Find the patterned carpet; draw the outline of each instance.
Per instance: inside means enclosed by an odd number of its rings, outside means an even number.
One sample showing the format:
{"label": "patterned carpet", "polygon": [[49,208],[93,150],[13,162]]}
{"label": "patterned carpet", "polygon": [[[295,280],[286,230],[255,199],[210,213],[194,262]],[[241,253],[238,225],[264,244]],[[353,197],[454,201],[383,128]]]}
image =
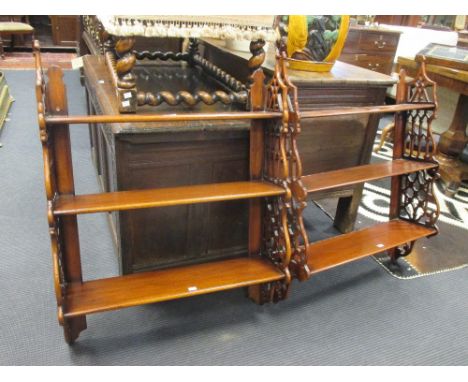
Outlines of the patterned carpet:
{"label": "patterned carpet", "polygon": [[[11,52],[5,51],[5,59],[0,59],[0,69],[17,70],[34,69],[34,60],[30,52]],[[45,69],[53,65],[57,65],[63,69],[72,69],[71,60],[77,57],[76,53],[68,53],[44,52],[42,55],[42,62]]]}

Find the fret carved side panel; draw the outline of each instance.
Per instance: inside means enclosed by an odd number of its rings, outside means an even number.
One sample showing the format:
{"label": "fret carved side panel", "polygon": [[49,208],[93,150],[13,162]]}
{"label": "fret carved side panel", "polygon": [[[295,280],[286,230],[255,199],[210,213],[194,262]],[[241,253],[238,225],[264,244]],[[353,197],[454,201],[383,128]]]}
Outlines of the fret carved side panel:
{"label": "fret carved side panel", "polygon": [[282,112],[282,120],[270,123],[265,135],[265,152],[264,179],[285,188],[287,192],[283,197],[271,199],[267,202],[265,214],[264,231],[264,252],[268,254],[273,262],[277,264],[286,274],[285,280],[276,283],[276,287],[269,291],[274,302],[286,297],[292,277],[303,279],[308,275],[306,252],[308,242],[302,218],[302,212],[306,205],[307,191],[301,182],[302,166],[297,146],[297,137],[300,132],[300,123],[296,88],[289,80],[283,58],[278,56],[276,60],[275,73],[267,89],[267,109]]}
{"label": "fret carved side panel", "polygon": [[54,286],[56,297],[58,321],[63,326],[66,332],[66,322],[64,319],[64,309],[65,285],[66,285],[63,259],[61,245],[60,225],[58,219],[54,216],[53,209],[53,204],[57,196],[57,184],[55,174],[55,165],[52,147],[52,141],[53,137],[50,133],[45,120],[45,102],[46,85],[44,74],[42,68],[39,43],[35,40],[34,45],[34,54],[36,66],[36,79],[35,90],[37,106],[39,133],[42,148],[44,177],[47,203],[47,216],[51,246]]}
{"label": "fret carved side panel", "polygon": [[[403,88],[402,93],[406,102],[415,104],[422,103],[434,103],[434,109],[418,110],[413,110],[406,112],[405,116],[401,119],[403,127],[400,132],[404,135],[400,138],[401,152],[401,157],[408,160],[421,161],[437,163],[434,158],[437,149],[432,130],[432,122],[436,117],[437,107],[436,84],[428,78],[425,69],[425,63],[421,62],[418,74],[412,81],[406,83],[405,72],[401,74],[399,87]],[[431,169],[403,175],[399,177],[399,195],[398,204],[395,209],[396,217],[431,228],[437,229],[437,222],[440,212],[440,208],[434,193],[434,185],[439,176],[437,168]],[[415,242],[411,242],[397,248],[393,256],[394,259],[408,255],[413,248]]]}

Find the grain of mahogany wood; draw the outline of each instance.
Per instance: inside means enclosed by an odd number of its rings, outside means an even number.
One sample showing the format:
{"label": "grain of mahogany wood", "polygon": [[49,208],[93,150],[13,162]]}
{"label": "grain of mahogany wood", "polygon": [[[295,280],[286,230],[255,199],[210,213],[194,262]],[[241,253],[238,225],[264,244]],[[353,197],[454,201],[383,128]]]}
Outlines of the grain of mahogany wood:
{"label": "grain of mahogany wood", "polygon": [[352,167],[333,171],[325,172],[304,176],[301,180],[309,193],[327,190],[343,186],[348,186],[354,184],[405,174],[437,167],[434,163],[414,161],[401,159],[393,161]]}
{"label": "grain of mahogany wood", "polygon": [[364,114],[382,114],[413,110],[435,109],[435,104],[431,103],[405,103],[403,104],[394,105],[374,106],[350,107],[346,107],[333,109],[329,109],[305,111],[300,113],[300,118],[303,119],[323,117]]}
{"label": "grain of mahogany wood", "polygon": [[362,258],[376,254],[395,247],[436,233],[436,230],[412,223],[400,220],[393,220],[391,221],[353,232],[317,242],[309,244],[307,255],[308,255],[308,266],[312,274]]}
{"label": "grain of mahogany wood", "polygon": [[267,260],[256,257],[245,257],[241,258],[181,267],[90,281],[82,283],[73,283],[67,286],[66,317],[71,317],[139,305],[164,301],[253,285],[280,280],[285,277],[283,273]]}
{"label": "grain of mahogany wood", "polygon": [[67,124],[105,123],[132,123],[155,122],[177,122],[213,120],[259,120],[266,119],[281,118],[282,114],[278,112],[253,111],[251,112],[231,112],[219,113],[177,114],[153,114],[149,115],[139,114],[111,115],[70,116],[62,116],[50,115],[45,118],[48,125]]}
{"label": "grain of mahogany wood", "polygon": [[[85,116],[59,116],[51,115],[46,117],[46,121],[48,125],[65,124],[107,123],[121,123],[158,122],[192,121],[209,120],[237,120],[248,119],[250,120],[280,118],[282,113],[276,112],[272,112],[254,111],[254,112],[211,113],[187,114],[169,114],[137,115],[107,115]],[[367,114],[380,114],[422,109],[432,109],[436,106],[432,103],[423,103],[419,104],[407,104],[376,106],[349,107],[334,109],[327,109],[307,111],[300,113],[300,119],[346,115]]]}
{"label": "grain of mahogany wood", "polygon": [[235,182],[155,189],[123,191],[107,193],[80,195],[60,195],[54,204],[54,215],[82,214],[89,213],[146,208],[221,201],[234,200],[281,195],[285,193],[284,189],[272,184],[257,181]]}

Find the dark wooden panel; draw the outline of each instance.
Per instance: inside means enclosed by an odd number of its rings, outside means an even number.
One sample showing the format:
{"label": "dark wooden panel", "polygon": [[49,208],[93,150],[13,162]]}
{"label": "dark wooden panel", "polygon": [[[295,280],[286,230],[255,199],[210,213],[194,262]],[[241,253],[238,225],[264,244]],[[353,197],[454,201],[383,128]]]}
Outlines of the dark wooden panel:
{"label": "dark wooden panel", "polygon": [[369,117],[366,115],[349,118],[349,116],[303,120],[301,134],[298,138],[298,144],[303,166],[303,171],[304,175],[354,166],[356,166],[361,163],[361,152],[363,151],[368,131],[368,125]]}
{"label": "dark wooden panel", "polygon": [[380,104],[383,100],[384,94],[384,88],[380,87],[365,86],[355,86],[351,85],[346,85],[330,87],[320,86],[301,86],[298,90],[298,99],[301,112],[327,107],[348,106],[359,106]]}
{"label": "dark wooden panel", "polygon": [[54,44],[58,46],[77,47],[80,40],[80,23],[79,16],[63,15],[57,16],[50,16],[52,29],[52,36]]}
{"label": "dark wooden panel", "polygon": [[[247,244],[247,213],[246,204],[243,200],[217,203],[154,209],[121,213],[121,229],[124,255],[133,257],[128,271],[140,270],[239,255],[246,252]],[[204,132],[180,132],[172,131],[167,133],[122,135],[117,136],[119,190],[143,189],[224,182],[248,181],[248,131],[211,131]]]}

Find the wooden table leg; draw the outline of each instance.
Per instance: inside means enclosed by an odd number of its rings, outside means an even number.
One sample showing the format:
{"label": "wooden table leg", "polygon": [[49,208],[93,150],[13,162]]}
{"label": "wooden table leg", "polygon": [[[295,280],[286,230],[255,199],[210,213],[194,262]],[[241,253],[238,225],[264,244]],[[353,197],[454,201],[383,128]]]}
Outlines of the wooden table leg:
{"label": "wooden table leg", "polygon": [[384,144],[387,140],[389,138],[393,140],[394,121],[393,123],[393,121],[387,125],[382,129],[380,141],[373,149],[373,152],[377,153],[383,146]]}
{"label": "wooden table leg", "polygon": [[441,135],[438,147],[439,152],[449,156],[458,156],[462,151],[468,141],[466,133],[466,129],[468,121],[468,95],[460,94],[457,105],[454,117],[448,130]]}
{"label": "wooden table leg", "polygon": [[454,117],[448,130],[442,134],[438,146],[438,153],[435,157],[439,163],[440,167],[439,171],[443,188],[446,195],[451,196],[457,192],[462,180],[468,178],[468,165],[460,161],[458,157],[461,153],[468,142],[468,138],[466,134],[466,129],[468,121],[468,95],[461,94],[458,101]]}
{"label": "wooden table leg", "polygon": [[468,164],[463,162],[459,159],[455,157],[451,157],[441,153],[439,153],[436,157],[439,163],[439,172],[440,176],[441,184],[443,191],[446,196],[452,196],[456,194],[463,180],[468,179]]}
{"label": "wooden table leg", "polygon": [[336,212],[334,221],[334,225],[339,231],[343,233],[347,233],[353,231],[358,211],[359,206],[361,201],[363,190],[364,185],[358,185],[355,189],[352,196],[339,198]]}

